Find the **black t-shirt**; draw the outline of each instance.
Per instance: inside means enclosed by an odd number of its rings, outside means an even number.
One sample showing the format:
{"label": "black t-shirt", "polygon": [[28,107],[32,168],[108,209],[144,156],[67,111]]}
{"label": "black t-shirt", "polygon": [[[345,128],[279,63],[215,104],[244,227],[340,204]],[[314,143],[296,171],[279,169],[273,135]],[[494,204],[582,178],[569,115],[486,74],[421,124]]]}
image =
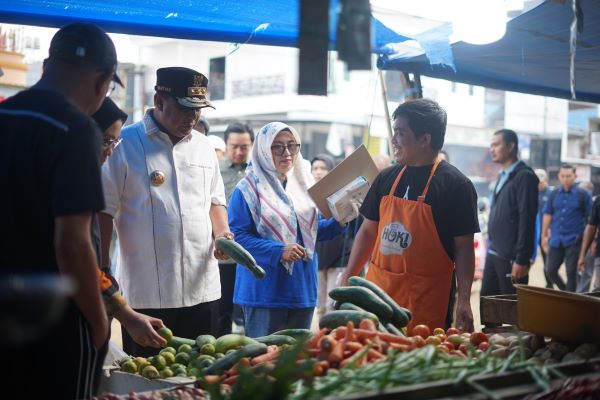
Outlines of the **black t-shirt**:
{"label": "black t-shirt", "polygon": [[0,270],[5,271],[56,271],[57,265],[54,249],[54,221],[55,217],[102,210],[104,206],[100,167],[100,157],[102,136],[96,124],[58,92],[32,89],[22,92],[0,104],[0,183],[2,187],[0,206],[4,213],[0,239]]}
{"label": "black t-shirt", "polygon": [[[435,172],[425,199],[425,203],[431,206],[435,225],[442,244],[450,258],[454,261],[454,237],[479,232],[477,204],[477,196],[473,183],[455,167],[442,160]],[[376,178],[366,197],[360,210],[361,214],[366,218],[376,221],[380,221],[380,202],[383,196],[388,195],[394,183],[403,166],[397,165],[383,170]],[[408,167],[401,179],[393,195],[410,200],[416,200],[423,192],[433,165],[418,167]]]}
{"label": "black t-shirt", "polygon": [[[597,229],[600,228],[600,196],[597,196],[593,202],[591,214],[589,218],[588,224],[596,227]],[[596,239],[596,252],[595,256],[600,258],[600,233],[597,232]]]}

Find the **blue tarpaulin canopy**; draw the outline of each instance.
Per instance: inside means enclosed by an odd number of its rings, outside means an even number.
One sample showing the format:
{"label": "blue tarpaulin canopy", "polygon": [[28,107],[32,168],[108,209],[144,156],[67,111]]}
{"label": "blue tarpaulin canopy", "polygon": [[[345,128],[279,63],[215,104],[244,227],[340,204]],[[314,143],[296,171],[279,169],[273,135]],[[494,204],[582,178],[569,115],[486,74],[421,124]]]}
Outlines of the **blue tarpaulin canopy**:
{"label": "blue tarpaulin canopy", "polygon": [[[486,45],[472,45],[462,42],[455,43],[452,47],[455,70],[445,65],[432,65],[424,54],[416,56],[390,55],[381,55],[378,61],[378,68],[386,70],[399,70],[447,80],[505,90],[562,98],[571,98],[570,85],[570,30],[573,14],[570,0],[563,3],[548,1],[508,22],[506,35],[500,41]],[[578,34],[575,64],[576,100],[600,103],[600,0],[584,0],[581,2],[583,13],[583,32]]]}
{"label": "blue tarpaulin canopy", "polygon": [[[75,21],[91,21],[110,32],[189,39],[297,47],[300,0],[42,0],[0,0],[0,22],[56,27]],[[569,64],[570,25],[572,21],[571,0],[563,2],[548,1],[508,22],[506,37],[495,43],[481,46],[460,42],[452,45],[452,53],[455,70],[446,65],[432,65],[425,55],[391,54],[389,44],[405,42],[410,36],[391,30],[373,17],[373,52],[380,54],[378,68],[400,70],[448,80],[501,89],[570,99]],[[576,95],[578,100],[600,103],[600,10],[600,0],[582,0],[584,20],[583,31],[578,37],[575,75],[577,88]],[[330,48],[335,48],[338,0],[330,0]]]}
{"label": "blue tarpaulin canopy", "polygon": [[[51,27],[59,27],[69,22],[84,21],[96,23],[108,32],[212,41],[218,41],[296,47],[299,31],[299,14],[300,0],[108,0],[0,0],[0,22]],[[374,34],[373,48],[376,49],[390,42],[401,42],[408,39],[383,26],[377,19],[373,18],[372,23]],[[330,4],[330,46],[334,49],[338,1],[332,0]]]}

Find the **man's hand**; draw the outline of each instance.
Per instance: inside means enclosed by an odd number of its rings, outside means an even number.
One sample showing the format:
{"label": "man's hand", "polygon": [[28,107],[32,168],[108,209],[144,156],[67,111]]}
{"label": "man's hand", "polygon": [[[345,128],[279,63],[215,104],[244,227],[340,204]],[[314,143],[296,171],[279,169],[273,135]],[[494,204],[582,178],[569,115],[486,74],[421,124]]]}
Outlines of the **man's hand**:
{"label": "man's hand", "polygon": [[529,266],[520,264],[514,262],[512,266],[512,278],[515,279],[519,279],[523,278],[527,276],[529,272]]}
{"label": "man's hand", "polygon": [[283,252],[281,256],[281,261],[284,262],[290,261],[294,262],[299,260],[305,258],[307,254],[305,249],[301,246],[295,243],[286,244],[284,248]]}
{"label": "man's hand", "polygon": [[470,302],[470,298],[463,300],[459,298],[457,303],[456,314],[456,322],[455,326],[460,330],[464,332],[473,332],[474,328],[473,321],[473,316]]}
{"label": "man's hand", "polygon": [[164,326],[163,322],[159,319],[137,312],[128,306],[115,315],[122,325],[127,331],[136,343],[142,346],[159,348],[167,343],[160,335],[156,331]]}
{"label": "man's hand", "polygon": [[581,273],[583,272],[585,268],[586,258],[585,256],[580,255],[577,265],[577,270],[580,274]]}
{"label": "man's hand", "polygon": [[[229,256],[224,253],[220,250],[215,248],[214,253],[213,253],[215,258],[219,260],[230,260]],[[224,237],[228,239],[229,240],[233,240],[234,238],[234,234],[230,232],[224,232],[215,237]]]}
{"label": "man's hand", "polygon": [[548,254],[549,246],[549,240],[548,236],[544,236],[546,237],[542,237],[542,239],[541,244],[542,248],[546,254]]}

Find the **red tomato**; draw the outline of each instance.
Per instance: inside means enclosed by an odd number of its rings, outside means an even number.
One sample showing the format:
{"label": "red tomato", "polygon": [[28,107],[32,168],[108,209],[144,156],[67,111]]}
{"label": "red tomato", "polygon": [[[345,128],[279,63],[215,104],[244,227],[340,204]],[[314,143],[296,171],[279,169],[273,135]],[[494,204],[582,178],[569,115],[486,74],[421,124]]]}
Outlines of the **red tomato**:
{"label": "red tomato", "polygon": [[470,341],[474,346],[478,346],[479,344],[484,342],[488,342],[488,338],[486,334],[482,332],[475,332],[470,336]]}
{"label": "red tomato", "polygon": [[447,335],[458,334],[462,333],[461,332],[459,329],[455,328],[449,328],[446,332]]}
{"label": "red tomato", "polygon": [[445,334],[437,334],[436,337],[440,338],[440,339],[442,342],[447,340],[447,335]]}
{"label": "red tomato", "polygon": [[412,331],[412,335],[415,336],[419,336],[423,338],[423,339],[427,339],[431,334],[430,328],[425,325],[421,324],[415,326]]}
{"label": "red tomato", "polygon": [[489,342],[481,342],[478,346],[477,345],[478,349],[484,352],[489,348]]}
{"label": "red tomato", "polygon": [[463,344],[461,344],[458,349],[461,352],[466,355],[468,354],[468,349],[467,345]]}
{"label": "red tomato", "polygon": [[410,338],[413,342],[416,348],[420,348],[425,346],[426,344],[426,343],[425,339],[420,336],[414,336]]}
{"label": "red tomato", "polygon": [[437,348],[446,353],[449,353],[450,351],[448,347],[449,346],[443,345],[445,344],[441,344],[435,347],[437,347]]}
{"label": "red tomato", "polygon": [[454,350],[456,349],[455,345],[452,342],[446,341],[442,343],[442,346],[446,346],[447,347],[449,351]]}

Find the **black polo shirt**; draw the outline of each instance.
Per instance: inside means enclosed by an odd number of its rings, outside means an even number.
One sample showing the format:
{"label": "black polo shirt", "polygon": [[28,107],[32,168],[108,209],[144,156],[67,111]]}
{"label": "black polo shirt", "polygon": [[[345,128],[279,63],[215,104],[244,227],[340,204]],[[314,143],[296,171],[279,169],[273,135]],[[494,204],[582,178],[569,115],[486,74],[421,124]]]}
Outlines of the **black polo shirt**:
{"label": "black polo shirt", "polygon": [[58,92],[30,89],[19,93],[0,104],[0,182],[2,189],[0,208],[4,212],[0,241],[0,270],[5,271],[56,271],[57,264],[54,248],[54,221],[56,217],[88,212],[97,212],[104,208],[100,168],[100,157],[102,136],[96,124]]}
{"label": "black polo shirt", "polygon": [[[474,186],[470,180],[455,167],[443,160],[435,172],[425,199],[425,203],[431,206],[434,222],[442,244],[450,259],[454,260],[454,237],[475,233],[480,231],[478,219],[477,196]],[[389,194],[394,182],[403,166],[397,165],[388,168],[379,173],[372,185],[359,212],[366,218],[375,221],[380,221],[380,204],[382,197]],[[432,165],[417,167],[407,167],[393,195],[410,200],[416,200],[422,194],[432,169]]]}

